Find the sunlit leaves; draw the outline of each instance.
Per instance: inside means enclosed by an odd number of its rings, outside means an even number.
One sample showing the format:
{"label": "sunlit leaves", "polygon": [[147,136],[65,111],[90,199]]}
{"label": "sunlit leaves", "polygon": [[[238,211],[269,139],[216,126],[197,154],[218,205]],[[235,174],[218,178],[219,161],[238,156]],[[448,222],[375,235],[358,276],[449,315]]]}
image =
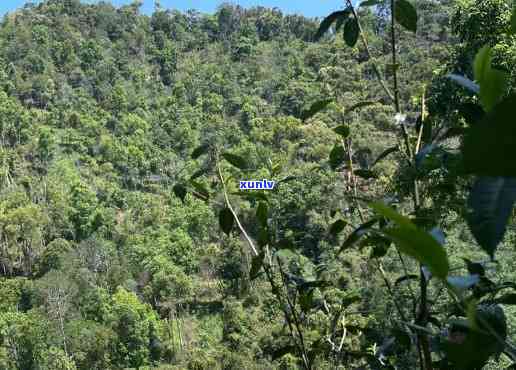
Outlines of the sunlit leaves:
{"label": "sunlit leaves", "polygon": [[345,19],[350,16],[350,11],[349,9],[345,9],[345,10],[333,12],[322,21],[317,32],[316,33],[314,37],[314,41],[316,41],[320,40],[323,35],[329,30],[333,23],[339,19]]}
{"label": "sunlit leaves", "polygon": [[514,202],[516,201],[516,178],[492,177],[479,177],[475,183],[468,199],[468,205],[471,210],[467,218],[469,227],[475,238],[484,251],[493,257],[497,247],[504,237],[506,226],[512,211]]}
{"label": "sunlit leaves", "polygon": [[325,99],[316,102],[312,104],[310,108],[302,113],[301,118],[304,121],[314,116],[318,113],[325,109],[333,100],[331,99]]}
{"label": "sunlit leaves", "polygon": [[506,72],[492,68],[492,52],[490,47],[484,46],[477,54],[474,61],[474,75],[475,79],[480,86],[479,97],[483,107],[487,112],[491,111],[496,104],[502,99],[507,87],[508,76]]}
{"label": "sunlit leaves", "polygon": [[435,239],[432,235],[418,228],[406,217],[401,215],[391,208],[382,203],[374,203],[370,206],[381,215],[394,222],[396,226],[384,230],[383,233],[393,241],[401,252],[414,258],[429,268],[433,275],[443,279],[447,276],[449,269],[449,265],[446,253],[444,249]]}
{"label": "sunlit leaves", "polygon": [[248,168],[248,166],[247,162],[244,158],[234,154],[230,153],[223,153],[222,155],[224,159],[237,168],[244,170]]}
{"label": "sunlit leaves", "polygon": [[359,35],[359,26],[357,20],[353,18],[347,21],[344,27],[344,40],[348,46],[353,47],[354,47],[358,39]]}
{"label": "sunlit leaves", "polygon": [[335,170],[336,169],[345,161],[346,155],[344,148],[339,144],[336,144],[330,153],[329,160],[331,168]]}
{"label": "sunlit leaves", "polygon": [[416,10],[412,4],[406,0],[395,0],[394,14],[395,20],[406,29],[415,33],[417,29],[417,22],[418,18]]}
{"label": "sunlit leaves", "polygon": [[223,232],[229,235],[233,227],[234,222],[234,218],[232,213],[230,209],[228,208],[224,208],[220,210],[219,215],[219,224]]}

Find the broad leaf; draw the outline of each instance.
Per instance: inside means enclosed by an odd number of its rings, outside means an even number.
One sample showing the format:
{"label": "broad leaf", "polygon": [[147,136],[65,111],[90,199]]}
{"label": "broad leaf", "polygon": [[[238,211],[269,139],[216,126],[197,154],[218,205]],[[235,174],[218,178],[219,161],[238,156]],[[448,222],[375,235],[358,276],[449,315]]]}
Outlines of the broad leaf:
{"label": "broad leaf", "polygon": [[254,280],[259,274],[259,272],[263,265],[265,256],[265,252],[261,251],[258,255],[253,257],[251,264],[251,267],[249,275],[250,276],[250,280]]}
{"label": "broad leaf", "polygon": [[516,116],[516,95],[511,95],[495,107],[491,112],[487,113],[479,123],[470,128],[464,138],[462,150],[465,170],[478,175],[489,176],[516,176],[516,162],[511,154],[516,146],[516,125],[514,119]]}
{"label": "broad leaf", "polygon": [[507,294],[495,299],[495,302],[498,304],[512,305],[516,305],[516,294],[514,293],[509,293],[511,294]]}
{"label": "broad leaf", "polygon": [[222,155],[229,163],[238,168],[242,170],[248,169],[248,165],[245,159],[237,155],[229,153],[223,153]]}
{"label": "broad leaf", "polygon": [[396,245],[401,252],[414,258],[421,263],[427,265],[432,274],[442,279],[446,278],[449,270],[449,265],[446,253],[443,247],[430,235],[424,231],[414,227],[401,226],[385,230],[384,232]]}
{"label": "broad leaf", "polygon": [[385,1],[381,0],[365,0],[358,5],[361,7],[366,7],[375,6],[383,3]]}
{"label": "broad leaf", "polygon": [[510,32],[509,33],[514,35],[515,33],[516,35],[516,4],[513,3],[513,8],[511,16]]}
{"label": "broad leaf", "polygon": [[344,113],[345,114],[352,112],[356,110],[364,107],[373,105],[378,104],[378,101],[361,101],[363,102],[359,102],[346,109]]}
{"label": "broad leaf", "polygon": [[480,89],[479,85],[472,81],[466,77],[460,75],[454,74],[447,74],[446,77],[447,77],[458,84],[470,91],[476,94],[479,93]]}
{"label": "broad leaf", "polygon": [[263,202],[260,202],[256,211],[256,216],[260,224],[263,228],[267,227],[268,212],[268,208],[267,203]]}
{"label": "broad leaf", "polygon": [[345,227],[346,223],[346,222],[340,219],[339,219],[332,224],[329,229],[329,233],[332,235],[336,235],[343,231]]}
{"label": "broad leaf", "polygon": [[474,63],[474,76],[480,87],[479,97],[483,107],[487,112],[491,111],[496,104],[502,99],[507,87],[508,76],[505,72],[492,68],[492,55],[491,48],[485,45],[476,55]]}
{"label": "broad leaf", "polygon": [[475,274],[480,276],[484,276],[485,274],[485,269],[482,264],[477,262],[473,262],[467,258],[463,258],[466,264],[468,272],[471,274]]}
{"label": "broad leaf", "polygon": [[474,286],[479,283],[480,279],[479,275],[474,274],[476,275],[460,276],[451,276],[446,279],[448,283],[456,292],[461,293],[466,290],[473,287]]}
{"label": "broad leaf", "polygon": [[467,219],[470,228],[475,238],[484,251],[485,250],[492,258],[498,245],[502,240],[505,233],[507,223],[512,212],[513,206],[516,199],[516,178],[492,177],[481,177],[476,180],[468,200],[468,205],[471,209]]}
{"label": "broad leaf", "polygon": [[334,22],[338,20],[339,19],[343,19],[345,20],[350,15],[350,11],[349,9],[345,9],[345,10],[333,12],[322,21],[314,37],[314,41],[316,41],[320,40],[323,35],[327,32]]}
{"label": "broad leaf", "polygon": [[396,0],[395,3],[394,16],[396,21],[406,29],[415,33],[417,29],[417,22],[418,18],[416,10],[412,4],[406,0]]}
{"label": "broad leaf", "polygon": [[191,180],[190,182],[197,192],[198,193],[203,197],[207,199],[208,199],[210,195],[209,192],[205,186],[197,181]]}
{"label": "broad leaf", "polygon": [[350,235],[342,245],[337,254],[339,254],[344,250],[350,247],[358,241],[362,236],[363,235],[379,221],[377,218],[375,218],[361,225],[350,234]]}
{"label": "broad leaf", "polygon": [[415,280],[419,279],[419,276],[414,274],[408,274],[410,275],[405,275],[399,278],[395,281],[394,286],[396,286],[400,284],[405,281],[411,280]]}
{"label": "broad leaf", "polygon": [[207,152],[209,149],[209,145],[207,144],[205,144],[198,147],[193,151],[191,157],[193,158],[191,159],[196,159]]}
{"label": "broad leaf", "polygon": [[228,209],[230,208],[224,208],[220,211],[219,216],[219,224],[224,233],[228,234],[229,235],[233,227],[234,222],[234,218],[232,212]]}
{"label": "broad leaf", "polygon": [[376,173],[374,171],[367,169],[358,169],[354,171],[354,173],[355,175],[364,179],[378,178],[376,177],[378,177]]}
{"label": "broad leaf", "polygon": [[372,164],[371,167],[372,167],[391,154],[400,150],[398,146],[394,146],[394,147],[389,148],[382,152],[375,160]]}
{"label": "broad leaf", "polygon": [[339,144],[337,142],[334,147],[330,153],[329,160],[331,168],[335,170],[336,169],[345,161],[346,155],[344,148]]}
{"label": "broad leaf", "polygon": [[384,231],[385,235],[392,240],[400,251],[414,258],[423,264],[427,265],[432,274],[443,279],[447,276],[449,269],[449,265],[446,253],[444,249],[434,237],[428,233],[418,228],[406,217],[399,214],[393,209],[382,203],[374,203],[370,205],[376,212],[397,224],[397,227],[391,228]]}
{"label": "broad leaf", "polygon": [[346,138],[348,137],[350,133],[350,129],[349,126],[345,125],[341,125],[334,128],[334,132],[335,132],[340,135],[344,138]]}
{"label": "broad leaf", "polygon": [[173,188],[174,195],[181,199],[181,200],[183,203],[187,193],[187,190],[185,186],[181,184],[176,184]]}
{"label": "broad leaf", "polygon": [[344,39],[347,45],[351,47],[355,46],[359,36],[359,28],[357,20],[353,18],[347,21],[344,27]]}
{"label": "broad leaf", "polygon": [[324,109],[334,100],[331,99],[325,99],[316,102],[312,104],[310,108],[302,113],[301,118],[304,122],[305,121],[310,118],[311,118]]}
{"label": "broad leaf", "polygon": [[482,369],[489,359],[494,356],[498,355],[503,351],[503,347],[494,336],[490,335],[481,324],[484,320],[495,330],[500,338],[505,340],[507,333],[507,327],[505,315],[501,307],[494,305],[484,306],[480,305],[477,309],[473,304],[473,319],[479,324],[481,331],[477,330],[471,323],[455,321],[453,325],[448,329],[449,334],[442,344],[442,348],[452,369],[457,370],[461,370]]}
{"label": "broad leaf", "polygon": [[370,207],[374,209],[377,213],[386,218],[394,222],[400,226],[407,227],[416,227],[409,218],[400,214],[390,207],[385,204],[381,202],[375,202],[370,204]]}

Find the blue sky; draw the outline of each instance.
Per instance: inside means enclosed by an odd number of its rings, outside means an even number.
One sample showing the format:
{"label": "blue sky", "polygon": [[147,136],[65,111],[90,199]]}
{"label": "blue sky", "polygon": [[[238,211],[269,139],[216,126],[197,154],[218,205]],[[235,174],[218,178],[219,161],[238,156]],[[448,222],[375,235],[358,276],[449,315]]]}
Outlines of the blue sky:
{"label": "blue sky", "polygon": [[[296,13],[311,17],[322,17],[337,9],[342,8],[344,0],[234,0],[229,2],[248,7],[258,5],[269,7],[277,7],[286,13]],[[182,10],[195,9],[210,13],[214,11],[219,4],[224,1],[218,0],[161,0],[162,7],[167,8],[174,8]],[[23,6],[27,0],[0,0],[0,14],[2,15]],[[151,13],[154,7],[154,0],[141,0],[145,3],[142,8],[143,12],[147,13]],[[111,2],[117,5],[127,4],[132,2],[132,0],[111,0]],[[88,0],[88,2],[94,2],[94,0]]]}

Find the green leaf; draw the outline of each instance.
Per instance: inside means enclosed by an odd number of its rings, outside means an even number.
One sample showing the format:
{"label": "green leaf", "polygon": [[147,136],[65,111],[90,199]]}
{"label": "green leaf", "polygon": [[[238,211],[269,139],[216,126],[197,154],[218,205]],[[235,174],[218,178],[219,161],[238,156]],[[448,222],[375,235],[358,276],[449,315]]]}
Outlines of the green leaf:
{"label": "green leaf", "polygon": [[484,176],[516,176],[516,162],[511,154],[516,146],[516,126],[513,119],[516,115],[516,95],[514,94],[505,99],[490,112],[485,115],[480,122],[469,129],[463,140],[462,152],[464,161],[464,167],[467,172],[473,173]]}
{"label": "green leaf", "polygon": [[220,211],[219,216],[219,224],[224,233],[228,234],[229,235],[233,227],[234,222],[234,218],[232,213],[229,208],[224,208]]}
{"label": "green leaf", "polygon": [[299,301],[302,311],[306,313],[307,312],[313,307],[313,303],[314,289],[310,289],[300,294],[299,299]]}
{"label": "green leaf", "polygon": [[259,272],[263,265],[265,257],[265,252],[263,251],[256,256],[252,257],[251,267],[249,275],[250,276],[250,280],[252,280],[256,279],[259,274]]}
{"label": "green leaf", "polygon": [[330,153],[329,159],[330,165],[333,170],[337,169],[341,164],[345,161],[346,155],[344,148],[339,144],[337,142],[334,147]]}
{"label": "green leaf", "polygon": [[383,3],[385,1],[381,0],[365,0],[359,4],[359,7],[366,7],[375,6]]}
{"label": "green leaf", "polygon": [[236,195],[245,198],[248,200],[253,201],[260,201],[268,202],[268,199],[265,193],[261,192],[256,192],[240,191],[236,191],[238,192],[234,192],[231,194]]}
{"label": "green leaf", "polygon": [[346,222],[340,219],[339,219],[332,224],[329,229],[329,233],[332,235],[336,235],[343,231],[345,227],[346,223]]}
{"label": "green leaf", "polygon": [[271,355],[272,360],[276,360],[282,357],[287,354],[291,353],[292,354],[296,354],[297,352],[297,347],[294,345],[288,345],[284,346],[274,350]]}
{"label": "green leaf", "polygon": [[350,129],[349,126],[345,125],[341,125],[334,128],[334,132],[335,132],[340,135],[344,138],[346,138],[348,137],[350,133]]}
{"label": "green leaf", "polygon": [[316,102],[312,104],[310,108],[302,113],[301,118],[304,121],[314,116],[318,113],[325,109],[333,100],[334,99],[325,99]]}
{"label": "green leaf", "polygon": [[267,226],[268,212],[268,208],[267,203],[263,202],[260,202],[257,208],[256,212],[256,216],[260,224],[263,228],[266,228]]}
{"label": "green leaf", "polygon": [[406,0],[396,0],[395,3],[394,16],[396,21],[406,29],[415,33],[417,29],[417,22],[418,18],[416,10],[412,4]]}
{"label": "green leaf", "polygon": [[[457,322],[449,328],[449,338],[445,338],[442,348],[452,369],[457,370],[461,370],[482,369],[491,357],[499,355],[503,350],[503,344],[500,344],[497,339],[485,330],[479,331],[470,322]],[[485,329],[482,325],[483,321],[487,322],[497,333],[499,337],[505,340],[507,333],[507,327],[505,315],[501,307],[494,305],[485,306],[481,305],[475,308],[475,305],[470,305],[468,312],[470,319],[478,323],[481,329]]]}
{"label": "green leaf", "polygon": [[415,280],[419,279],[419,276],[414,274],[408,274],[410,275],[405,275],[399,278],[395,281],[394,286],[396,286],[400,284],[405,281],[411,280]]}
{"label": "green leaf", "polygon": [[202,168],[198,170],[190,177],[190,180],[193,180],[198,178],[202,176],[207,173],[207,169],[203,168]]}
{"label": "green leaf", "polygon": [[350,18],[346,23],[344,27],[344,39],[347,45],[351,47],[355,46],[359,36],[359,28],[357,20],[354,18]]}
{"label": "green leaf", "polygon": [[202,184],[196,181],[192,180],[190,180],[190,182],[197,192],[198,193],[203,197],[207,199],[208,199],[210,195],[209,192],[206,187]]}
{"label": "green leaf", "polygon": [[336,20],[341,19],[345,20],[350,14],[350,9],[345,9],[345,10],[333,12],[322,21],[314,37],[314,41],[317,41],[321,39],[324,34],[328,31],[331,26]]}
{"label": "green leaf", "polygon": [[467,268],[467,269],[470,274],[475,275],[484,276],[485,274],[485,269],[482,264],[476,262],[472,262],[472,261],[466,258],[461,258],[465,261]]}
{"label": "green leaf", "polygon": [[196,159],[207,152],[209,148],[209,145],[207,144],[203,144],[195,149],[192,153],[191,157],[193,158],[191,159]]}
{"label": "green leaf", "polygon": [[345,110],[344,114],[347,114],[352,112],[356,110],[364,107],[373,105],[378,104],[378,101],[363,101],[355,104]]}
{"label": "green leaf", "polygon": [[399,251],[412,257],[421,263],[427,265],[432,274],[442,279],[446,278],[449,270],[449,265],[446,253],[443,247],[430,235],[424,231],[419,229],[414,226],[401,226],[385,230],[384,232],[396,245]]}
{"label": "green leaf", "polygon": [[187,190],[185,186],[181,184],[176,184],[173,188],[174,195],[181,199],[181,200],[183,203],[187,193]]}
{"label": "green leaf", "polygon": [[222,155],[229,163],[238,168],[242,170],[248,169],[248,165],[245,159],[237,155],[229,153],[223,153]]}
{"label": "green leaf", "polygon": [[506,90],[508,81],[508,73],[492,68],[492,52],[490,47],[485,46],[476,54],[474,62],[474,76],[480,87],[479,95],[480,101],[485,111],[487,112],[491,111],[496,104],[500,102]]}
{"label": "green leaf", "polygon": [[475,274],[474,275],[462,276],[451,276],[446,279],[448,283],[456,292],[461,293],[474,286],[479,283],[480,280],[479,275]]}
{"label": "green leaf", "polygon": [[378,177],[376,173],[374,171],[367,169],[358,169],[354,171],[354,173],[355,175],[364,179],[378,178],[376,177]]}
{"label": "green leaf", "polygon": [[450,79],[465,88],[471,92],[475,93],[479,93],[480,89],[479,85],[465,77],[461,75],[453,74],[447,74],[446,77]]}
{"label": "green leaf", "polygon": [[386,218],[391,220],[400,226],[405,227],[410,227],[415,228],[415,226],[410,219],[400,214],[390,207],[385,204],[381,202],[375,202],[370,204],[370,207],[374,209],[377,213]]}
{"label": "green leaf", "polygon": [[510,23],[511,21],[510,27],[510,31],[509,33],[514,35],[515,33],[516,35],[516,3],[513,3],[513,7],[511,17]]}
{"label": "green leaf", "polygon": [[516,178],[492,177],[481,177],[476,180],[468,200],[468,205],[471,210],[467,218],[469,227],[475,238],[483,250],[493,257],[498,245],[502,240],[505,234],[507,224],[512,212],[514,202],[516,201]]}
{"label": "green leaf", "polygon": [[346,249],[350,247],[354,244],[370,229],[380,220],[376,218],[366,222],[353,231],[342,245],[337,254],[339,254]]}
{"label": "green leaf", "polygon": [[386,158],[389,155],[400,150],[398,146],[394,146],[394,147],[389,148],[382,152],[376,159],[372,164],[371,167],[372,167],[382,160]]}
{"label": "green leaf", "polygon": [[511,305],[516,305],[516,294],[512,293],[508,294],[507,294],[495,299],[495,302],[498,304]]}

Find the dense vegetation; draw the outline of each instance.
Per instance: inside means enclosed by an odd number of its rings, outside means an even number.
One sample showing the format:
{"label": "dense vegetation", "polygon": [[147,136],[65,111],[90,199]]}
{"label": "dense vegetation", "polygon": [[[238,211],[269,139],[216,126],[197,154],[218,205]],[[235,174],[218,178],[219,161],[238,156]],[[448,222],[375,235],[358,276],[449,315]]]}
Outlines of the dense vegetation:
{"label": "dense vegetation", "polygon": [[[47,370],[92,369],[351,369],[499,369],[516,367],[516,287],[513,210],[516,193],[516,125],[516,16],[507,0],[369,0],[354,6],[349,1],[322,21],[268,9],[221,5],[214,15],[156,9],[150,17],[139,13],[140,2],[118,8],[103,2],[92,6],[75,0],[48,0],[4,16],[0,30],[0,369]],[[275,190],[239,190],[240,180],[275,180]]]}

